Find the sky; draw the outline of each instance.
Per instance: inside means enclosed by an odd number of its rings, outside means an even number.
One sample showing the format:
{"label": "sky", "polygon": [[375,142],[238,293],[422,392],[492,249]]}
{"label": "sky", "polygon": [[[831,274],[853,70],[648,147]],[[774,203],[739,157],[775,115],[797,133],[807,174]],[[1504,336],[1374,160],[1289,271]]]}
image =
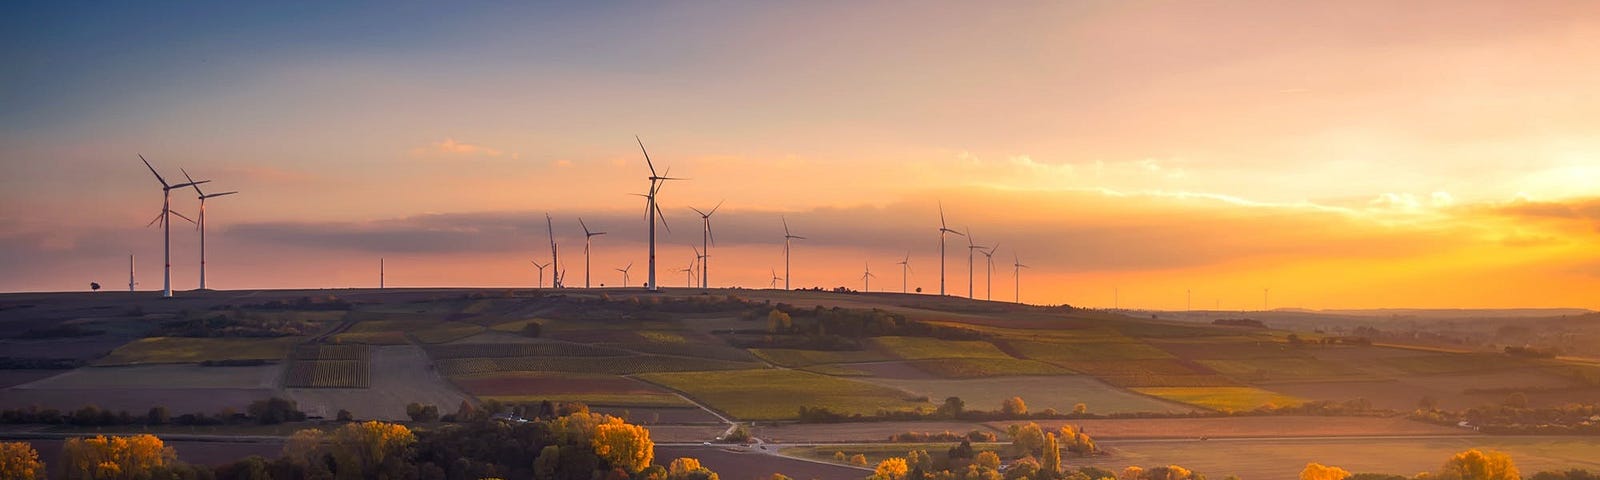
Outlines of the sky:
{"label": "sky", "polygon": [[[647,278],[643,194],[649,172],[634,136],[675,178],[659,194],[667,225],[657,235],[660,284],[681,286],[703,231],[697,209],[723,205],[712,218],[711,285],[759,288],[784,275],[783,222],[796,234],[788,276],[794,287],[860,288],[869,267],[872,290],[939,292],[939,216],[993,252],[993,270],[963,237],[949,236],[945,261],[947,293],[1032,303],[1151,309],[1600,307],[1600,54],[1600,3],[1579,1],[1278,2],[1274,1],[826,2],[484,2],[16,3],[0,26],[0,291],[127,289],[128,255],[136,255],[138,289],[160,289],[161,230],[145,226],[161,209],[161,188],[139,160],[141,153],[169,180],[190,173],[210,192],[241,191],[207,202],[207,286],[218,289],[371,287],[383,258],[388,286],[530,287],[540,280],[530,260],[549,261],[548,213],[568,286],[584,284],[582,220],[595,230],[590,283],[616,286],[626,265],[634,285]],[[180,220],[172,232],[174,289],[195,289],[199,270],[198,233]],[[193,190],[174,190],[172,208],[193,218],[198,206]]]}

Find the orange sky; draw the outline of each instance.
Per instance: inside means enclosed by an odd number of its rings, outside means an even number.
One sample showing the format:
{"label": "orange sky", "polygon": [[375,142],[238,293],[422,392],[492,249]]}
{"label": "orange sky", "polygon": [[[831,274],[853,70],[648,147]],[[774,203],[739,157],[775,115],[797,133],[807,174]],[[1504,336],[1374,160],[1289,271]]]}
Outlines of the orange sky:
{"label": "orange sky", "polygon": [[[873,289],[900,289],[899,259],[911,255],[911,286],[937,291],[937,205],[984,244],[998,243],[993,297],[1012,299],[1012,256],[1023,261],[1022,298],[1031,303],[1182,309],[1189,289],[1196,308],[1259,309],[1268,287],[1271,307],[1596,307],[1600,283],[1600,140],[1592,120],[1600,117],[1600,6],[1590,2],[1544,2],[1240,2],[1221,7],[1190,2],[1061,2],[1025,5],[917,4],[791,5],[483,6],[446,12],[355,4],[314,15],[268,7],[167,6],[121,13],[42,6],[4,30],[4,59],[22,72],[6,83],[0,140],[0,291],[81,289],[89,281],[126,289],[126,255],[139,255],[141,288],[159,288],[159,231],[140,228],[159,210],[159,191],[134,154],[143,153],[171,178],[182,168],[239,194],[209,204],[209,280],[214,288],[369,286],[375,283],[377,257],[388,258],[390,285],[519,286],[535,281],[529,258],[549,259],[543,215],[553,215],[570,285],[582,283],[580,216],[609,235],[596,238],[595,283],[619,281],[614,269],[632,262],[635,281],[645,278],[640,199],[647,173],[632,136],[642,136],[659,166],[692,180],[668,184],[661,199],[673,232],[661,236],[662,284],[681,285],[699,219],[685,207],[727,202],[716,218],[713,284],[763,287],[781,263],[782,217],[806,240],[794,247],[794,285],[860,288],[864,263],[877,275]],[[193,230],[175,229],[174,284],[191,289],[198,269]],[[966,248],[949,248],[951,292],[966,294]],[[176,209],[192,213],[193,195],[177,195]],[[218,17],[210,8],[247,9]]]}

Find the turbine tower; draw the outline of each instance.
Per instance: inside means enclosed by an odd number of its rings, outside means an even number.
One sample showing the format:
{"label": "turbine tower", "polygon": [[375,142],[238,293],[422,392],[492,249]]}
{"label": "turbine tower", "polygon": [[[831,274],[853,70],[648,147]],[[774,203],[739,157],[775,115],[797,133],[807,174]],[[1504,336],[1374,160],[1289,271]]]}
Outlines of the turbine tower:
{"label": "turbine tower", "polygon": [[[631,268],[632,261],[627,266],[623,268],[614,269],[622,273],[623,277],[623,281],[622,285],[625,289],[629,283],[629,271]],[[653,284],[651,288],[654,288]]]}
{"label": "turbine tower", "polygon": [[968,277],[969,283],[969,299],[974,299],[974,251],[983,251],[986,247],[974,244],[969,228],[966,235],[969,244],[967,248],[969,249],[969,273]]}
{"label": "turbine tower", "polygon": [[146,226],[153,225],[157,222],[162,223],[163,231],[164,267],[163,272],[163,298],[172,298],[170,271],[171,266],[170,253],[170,215],[176,215],[193,223],[191,219],[170,209],[170,190],[182,188],[208,182],[204,181],[183,183],[174,185],[168,184],[142,155],[138,155],[142,161],[162,185],[163,189],[163,205],[161,213]]}
{"label": "turbine tower", "polygon": [[719,209],[723,202],[719,201],[717,205],[708,212],[703,212],[691,206],[691,209],[702,216],[703,222],[703,251],[696,254],[697,258],[701,259],[700,263],[701,275],[700,273],[701,284],[701,288],[709,288],[708,275],[708,260],[710,247],[714,242],[714,235],[712,232],[709,218]]}
{"label": "turbine tower", "polygon": [[536,261],[530,260],[530,264],[531,263],[538,268],[539,275],[538,280],[538,284],[537,288],[543,288],[543,275],[545,268],[549,267],[551,263],[540,264]]}
{"label": "turbine tower", "polygon": [[697,250],[695,257],[687,267],[677,271],[684,272],[686,276],[686,288],[694,288],[694,279],[698,270],[698,265],[700,256]]}
{"label": "turbine tower", "polygon": [[136,291],[135,271],[135,258],[134,254],[130,253],[129,262],[129,282],[128,284],[130,293]]}
{"label": "turbine tower", "polygon": [[584,223],[580,216],[580,226],[584,229],[586,239],[584,251],[585,257],[585,281],[584,288],[590,288],[590,263],[591,241],[593,237],[606,234],[606,232],[591,232]]}
{"label": "turbine tower", "polygon": [[552,267],[552,288],[562,288],[563,284],[560,271],[558,256],[558,247],[553,235],[553,222],[550,215],[546,212],[547,223],[547,227],[552,255],[552,259],[550,263]]}
{"label": "turbine tower", "polygon": [[[636,139],[646,160],[651,173],[649,177],[650,187],[646,196],[647,201],[648,233],[648,282],[647,289],[651,291],[658,291],[659,287],[657,283],[655,245],[655,226],[657,214],[661,213],[656,198],[662,185],[669,180],[682,180],[665,176],[670,173],[670,166],[663,174],[658,175],[641,140],[636,134]],[[670,234],[670,227],[667,227],[664,214],[661,214],[662,224]]]}
{"label": "turbine tower", "polygon": [[942,201],[939,205],[940,220],[941,224],[939,230],[940,264],[940,288],[939,292],[941,296],[946,295],[945,241],[945,234],[952,233],[961,236],[965,236],[962,233],[948,228],[945,219],[944,213],[942,207]]}
{"label": "turbine tower", "polygon": [[1029,268],[1029,266],[1020,263],[1020,259],[1014,255],[1014,292],[1015,298],[1014,302],[1020,304],[1020,268]]}
{"label": "turbine tower", "polygon": [[384,259],[380,256],[380,282],[379,289],[382,290],[385,288],[385,276]]}
{"label": "turbine tower", "polygon": [[992,246],[985,250],[979,250],[980,253],[986,256],[986,301],[992,301],[992,277],[994,264],[993,263],[993,254],[997,251],[998,243],[994,246]]}
{"label": "turbine tower", "polygon": [[908,275],[910,271],[909,262],[909,251],[902,261],[896,263],[902,266],[902,293],[908,293]]}
{"label": "turbine tower", "polygon": [[865,263],[865,271],[862,277],[864,284],[864,293],[870,293],[870,279],[876,276],[870,272],[870,263]]}
{"label": "turbine tower", "polygon": [[785,290],[791,290],[789,277],[791,276],[790,269],[790,241],[793,239],[806,239],[805,237],[792,234],[787,226],[786,217],[783,221],[785,234],[784,239],[785,273]]}
{"label": "turbine tower", "polygon": [[197,193],[198,198],[200,202],[197,227],[200,232],[200,266],[199,289],[206,290],[206,267],[205,244],[205,207],[207,199],[239,193],[235,191],[219,193],[207,194],[202,191],[191,177],[181,167],[180,170],[185,176]]}

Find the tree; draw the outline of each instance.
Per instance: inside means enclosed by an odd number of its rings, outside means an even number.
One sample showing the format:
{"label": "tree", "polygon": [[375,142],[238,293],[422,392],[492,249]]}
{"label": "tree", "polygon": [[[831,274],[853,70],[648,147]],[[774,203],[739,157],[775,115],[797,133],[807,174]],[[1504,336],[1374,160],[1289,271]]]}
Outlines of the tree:
{"label": "tree", "polygon": [[906,459],[897,457],[891,457],[880,462],[875,469],[873,475],[868,478],[872,480],[905,480],[909,469]]}
{"label": "tree", "polygon": [[163,425],[170,422],[170,416],[166,407],[162,406],[151,407],[147,414],[146,422],[151,425]]}
{"label": "tree", "polygon": [[1315,462],[1307,463],[1305,468],[1299,473],[1299,480],[1344,480],[1351,476],[1351,473],[1339,467],[1325,466]]}
{"label": "tree", "polygon": [[1027,408],[1022,398],[1014,396],[1008,399],[1004,400],[1001,407],[1002,413],[1008,416],[1016,416],[1025,415],[1027,412]]}
{"label": "tree", "polygon": [[1075,404],[1073,408],[1073,413],[1080,415],[1087,414],[1087,407],[1086,403],[1080,403]]}
{"label": "tree", "polygon": [[608,417],[605,421],[597,425],[592,440],[592,445],[597,455],[614,467],[622,468],[629,473],[637,473],[649,465],[653,459],[654,444],[651,440],[648,430],[640,426],[628,424],[615,417]]}
{"label": "tree", "polygon": [[375,478],[388,475],[388,470],[392,469],[391,461],[400,459],[408,447],[416,442],[416,438],[407,427],[396,424],[374,421],[346,424],[332,432],[329,446],[338,479]]}
{"label": "tree", "polygon": [[153,471],[167,466],[176,460],[176,453],[155,436],[145,434],[125,437],[118,436],[108,437],[102,435],[91,438],[69,438],[62,447],[62,466],[65,479],[111,479],[149,476]]}
{"label": "tree", "polygon": [[974,464],[989,469],[998,469],[1001,461],[1000,460],[999,455],[992,451],[985,451],[978,453],[974,460]]}
{"label": "tree", "polygon": [[1419,399],[1418,408],[1427,411],[1433,411],[1438,409],[1439,403],[1438,399],[1430,395],[1425,395]]}
{"label": "tree", "polygon": [[680,457],[672,461],[669,465],[667,477],[668,480],[718,480],[717,474],[703,467],[697,459],[690,457]]}
{"label": "tree", "polygon": [[1520,474],[1509,456],[1503,452],[1472,449],[1456,454],[1447,460],[1439,474],[1439,478],[1443,480],[1520,480]]}
{"label": "tree", "polygon": [[961,398],[954,396],[946,398],[941,406],[937,408],[936,412],[941,415],[952,418],[958,417],[963,413],[965,404]]}
{"label": "tree", "polygon": [[1007,468],[1005,475],[1005,480],[1026,480],[1054,478],[1055,475],[1045,474],[1040,463],[1032,457],[1026,457],[1017,461]]}
{"label": "tree", "polygon": [[1046,437],[1042,429],[1037,423],[1031,422],[1017,427],[1011,432],[1013,446],[1025,454],[1033,454],[1042,453],[1045,447]]}
{"label": "tree", "polygon": [[535,459],[534,464],[534,470],[535,478],[541,480],[553,480],[560,465],[560,447],[556,445],[548,445],[543,448]]}
{"label": "tree", "polygon": [[1507,396],[1503,403],[1504,406],[1519,409],[1528,408],[1529,400],[1526,394],[1522,392],[1513,392]]}
{"label": "tree", "polygon": [[784,333],[789,331],[792,327],[792,319],[789,314],[777,309],[773,309],[768,313],[769,328],[769,332],[774,333]]}
{"label": "tree", "polygon": [[864,454],[859,454],[859,453],[850,457],[849,462],[852,465],[861,466],[865,466],[869,464]]}
{"label": "tree", "polygon": [[345,409],[340,409],[336,415],[336,420],[340,422],[349,422],[353,421],[353,414],[349,411]]}
{"label": "tree", "polygon": [[0,480],[34,480],[44,478],[45,466],[39,459],[37,451],[29,444],[25,442],[0,442]]}
{"label": "tree", "polygon": [[1053,476],[1060,472],[1061,462],[1060,450],[1057,437],[1054,433],[1045,434],[1042,462],[1040,462],[1040,469],[1048,475]]}

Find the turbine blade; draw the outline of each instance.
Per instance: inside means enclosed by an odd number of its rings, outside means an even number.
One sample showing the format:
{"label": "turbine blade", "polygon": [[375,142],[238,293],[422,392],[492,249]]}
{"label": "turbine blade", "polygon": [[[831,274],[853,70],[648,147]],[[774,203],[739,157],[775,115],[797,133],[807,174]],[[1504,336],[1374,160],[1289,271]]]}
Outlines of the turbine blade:
{"label": "turbine blade", "polygon": [[781,217],[781,221],[782,220],[785,233],[785,237],[787,237],[791,236],[790,232],[788,226],[787,228],[786,218]]}
{"label": "turbine blade", "polygon": [[579,217],[580,225],[584,231],[586,236],[586,237],[591,236],[593,236],[583,221],[581,217]]}
{"label": "turbine blade", "polygon": [[647,162],[647,166],[648,166],[651,172],[651,177],[656,177],[656,172],[653,166],[653,163],[648,155],[647,151],[642,143],[642,141],[636,134],[636,139]]}
{"label": "turbine blade", "polygon": [[658,217],[662,225],[670,235],[671,230],[666,219],[666,217],[659,207],[659,202],[655,206]]}
{"label": "turbine blade", "polygon": [[146,225],[147,228],[154,225],[162,220],[164,212],[162,213],[158,213],[158,215]]}
{"label": "turbine blade", "polygon": [[725,199],[720,201],[719,202],[707,215],[713,214],[722,206],[725,201]]}
{"label": "turbine blade", "polygon": [[169,211],[170,213],[191,222],[192,223],[196,223],[195,221],[191,219],[176,211],[170,210]]}
{"label": "turbine blade", "polygon": [[205,198],[204,192],[199,189],[197,183],[188,175],[184,169],[180,167],[180,172],[182,172],[186,179],[190,183],[191,187],[195,189],[197,193],[202,199]]}
{"label": "turbine blade", "polygon": [[202,199],[214,198],[217,197],[235,194],[240,193],[236,191],[231,191],[229,192],[218,193],[210,194],[206,194],[201,196]]}
{"label": "turbine blade", "polygon": [[944,212],[942,208],[942,200],[939,203],[939,212],[941,224],[941,231],[947,228],[946,220],[945,217]]}
{"label": "turbine blade", "polygon": [[184,183],[180,184],[172,185],[165,187],[168,189],[178,189],[183,187],[196,185],[200,184],[209,183],[209,180],[203,180],[201,181]]}
{"label": "turbine blade", "polygon": [[687,208],[689,208],[699,214],[703,217],[710,216],[704,212],[703,212],[692,206],[691,206]]}
{"label": "turbine blade", "polygon": [[165,180],[141,154],[139,154],[139,157],[144,163],[147,167],[163,186],[170,188]]}

